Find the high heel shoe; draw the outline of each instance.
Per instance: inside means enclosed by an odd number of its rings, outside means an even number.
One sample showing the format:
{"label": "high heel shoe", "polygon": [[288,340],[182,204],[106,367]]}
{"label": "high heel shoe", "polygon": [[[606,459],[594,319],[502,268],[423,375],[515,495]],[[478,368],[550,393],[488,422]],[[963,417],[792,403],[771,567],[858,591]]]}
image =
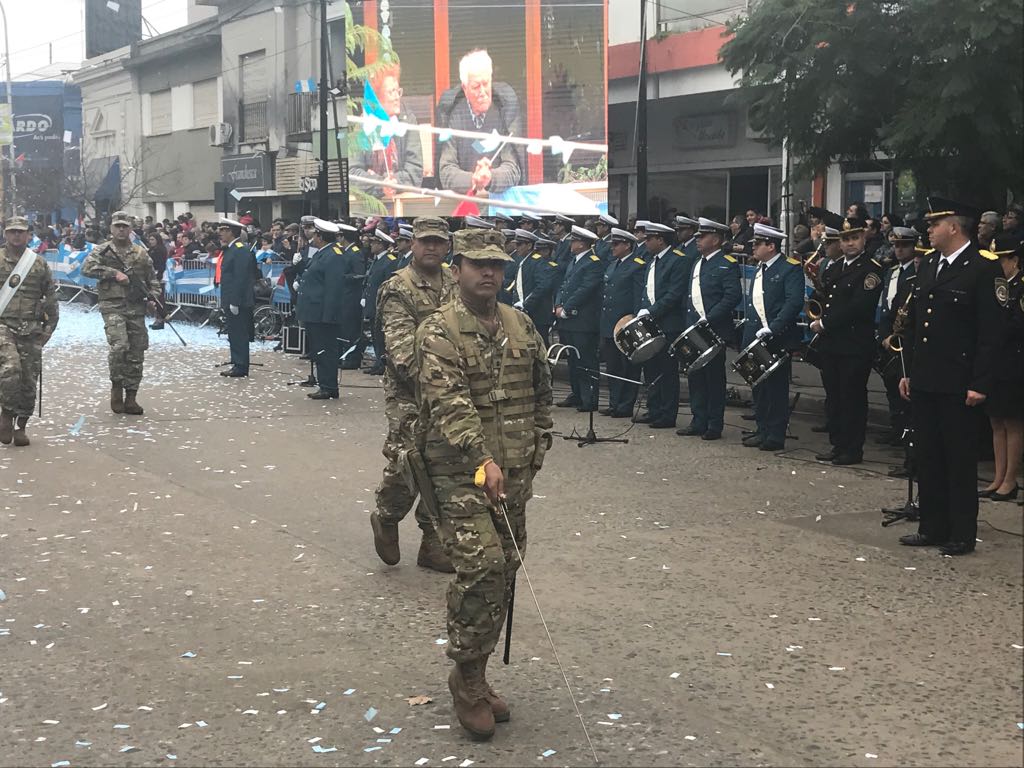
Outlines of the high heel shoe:
{"label": "high heel shoe", "polygon": [[979,489],[977,492],[977,496],[979,499],[986,498],[991,498],[992,494],[996,492],[996,489]]}
{"label": "high heel shoe", "polygon": [[992,501],[1015,501],[1019,492],[1019,486],[1015,484],[1013,488],[1010,492],[1003,494],[992,492],[989,497]]}

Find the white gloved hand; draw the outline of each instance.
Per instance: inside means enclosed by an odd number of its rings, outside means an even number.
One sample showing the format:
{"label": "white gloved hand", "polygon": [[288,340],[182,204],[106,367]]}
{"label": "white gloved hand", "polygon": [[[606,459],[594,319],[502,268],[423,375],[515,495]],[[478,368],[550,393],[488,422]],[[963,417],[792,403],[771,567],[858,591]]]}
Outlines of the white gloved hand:
{"label": "white gloved hand", "polygon": [[649,309],[645,308],[638,310],[636,317],[642,317],[650,314],[650,313]]}
{"label": "white gloved hand", "polygon": [[364,298],[363,297],[360,301],[360,306],[364,308],[365,308],[366,304],[366,299]]}
{"label": "white gloved hand", "polygon": [[297,265],[302,261],[302,257],[301,253],[296,253],[293,257],[292,261],[293,265]]}
{"label": "white gloved hand", "polygon": [[236,305],[229,305],[229,310],[231,314],[237,316],[239,313],[239,307]]}
{"label": "white gloved hand", "polygon": [[520,301],[518,301],[513,304],[514,308],[521,310],[523,310],[523,303],[520,299]]}
{"label": "white gloved hand", "polygon": [[298,292],[299,288],[299,282],[295,280],[292,284],[292,287],[294,291]]}
{"label": "white gloved hand", "polygon": [[564,308],[559,308],[557,316],[561,319],[567,319],[568,315]]}
{"label": "white gloved hand", "polygon": [[772,336],[772,332],[768,327],[763,327],[758,329],[755,336],[759,339],[766,337]]}

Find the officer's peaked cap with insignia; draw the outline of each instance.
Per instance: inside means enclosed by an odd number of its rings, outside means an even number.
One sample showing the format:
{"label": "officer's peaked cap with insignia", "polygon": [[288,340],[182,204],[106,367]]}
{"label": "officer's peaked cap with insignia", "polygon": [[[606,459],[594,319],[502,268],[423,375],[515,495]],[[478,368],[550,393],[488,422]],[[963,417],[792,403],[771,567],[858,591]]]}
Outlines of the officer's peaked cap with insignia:
{"label": "officer's peaked cap with insignia", "polygon": [[555,241],[546,238],[538,237],[535,244],[536,248],[554,248],[556,245]]}
{"label": "officer's peaked cap with insignia", "polygon": [[527,220],[531,221],[535,223],[541,223],[543,219],[540,215],[530,211],[522,212],[521,220]]}
{"label": "officer's peaked cap with insignia", "polygon": [[[221,217],[218,222],[218,228],[223,227],[227,227],[240,230],[245,228],[245,225],[238,221],[227,217]],[[118,214],[116,212],[112,220],[112,224],[119,223],[131,223],[127,221],[118,222],[117,218]]]}
{"label": "officer's peaked cap with insignia", "polygon": [[686,228],[699,229],[699,221],[693,219],[682,215],[677,215],[674,220],[677,228]]}
{"label": "officer's peaked cap with insignia", "polygon": [[342,223],[338,223],[337,226],[339,232],[344,233],[358,233],[359,229],[355,226],[350,224]]}
{"label": "officer's peaked cap with insignia", "polygon": [[393,245],[395,241],[389,234],[385,232],[378,228],[372,233],[371,237],[389,245]]}
{"label": "officer's peaked cap with insignia", "polygon": [[837,241],[840,236],[839,230],[829,226],[825,226],[825,241]]}
{"label": "officer's peaked cap with insignia", "polygon": [[336,235],[341,231],[339,225],[329,221],[318,218],[315,218],[312,223],[313,227],[319,232],[333,236]]}
{"label": "officer's peaked cap with insignia", "polygon": [[609,227],[617,227],[619,224],[618,220],[608,214],[601,214],[598,218],[599,221]]}
{"label": "officer's peaked cap with insignia", "polygon": [[576,222],[570,217],[566,216],[562,214],[554,214],[554,220],[560,223],[565,224],[571,227]]}
{"label": "officer's peaked cap with insignia", "polygon": [[674,228],[667,225],[656,222],[647,222],[645,229],[645,233],[648,235],[664,236],[674,234],[675,232]]}
{"label": "officer's peaked cap with insignia", "polygon": [[14,216],[6,220],[4,227],[5,230],[16,230],[29,231],[31,228],[27,218],[20,216]]}
{"label": "officer's peaked cap with insignia", "polygon": [[514,236],[517,241],[536,242],[539,236],[528,230],[517,228],[514,232]]}
{"label": "officer's peaked cap with insignia", "polygon": [[499,231],[492,229],[487,230],[474,228],[465,228],[455,233],[455,253],[460,255],[465,259],[480,261],[514,261],[503,249],[504,237]]}
{"label": "officer's peaked cap with insignia", "polygon": [[950,216],[964,217],[977,222],[980,218],[980,213],[977,208],[941,197],[928,197],[929,211],[924,214],[924,219],[930,222]]}
{"label": "officer's peaked cap with insignia", "polygon": [[516,229],[501,229],[501,231],[507,242],[509,240],[514,240],[516,237]]}
{"label": "officer's peaked cap with insignia", "polygon": [[506,214],[502,213],[497,213],[492,217],[498,221],[509,224],[513,224],[515,222],[514,218]]}
{"label": "officer's peaked cap with insignia", "polygon": [[594,243],[600,238],[594,232],[578,225],[573,225],[571,231],[571,239]]}
{"label": "officer's peaked cap with insignia", "polygon": [[398,239],[407,239],[411,240],[413,237],[413,228],[410,226],[404,224],[399,226],[398,233]]}
{"label": "officer's peaked cap with insignia", "polygon": [[754,226],[754,239],[765,239],[780,242],[786,239],[785,233],[776,228],[757,222]]}
{"label": "officer's peaked cap with insignia", "polygon": [[863,231],[867,223],[862,219],[856,216],[849,216],[844,219],[841,227],[840,228],[840,237],[847,234],[855,234]]}
{"label": "officer's peaked cap with insignia", "polygon": [[702,217],[698,218],[699,227],[698,232],[701,234],[717,234],[726,236],[730,231],[728,226],[712,220]]}
{"label": "officer's peaked cap with insignia", "polygon": [[428,217],[419,217],[414,221],[413,230],[415,239],[420,239],[432,237],[448,240],[450,236],[448,223],[443,219],[439,217]]}
{"label": "officer's peaked cap with insignia", "polygon": [[997,234],[991,244],[990,250],[998,256],[1003,257],[1011,257],[1015,255],[1024,257],[1024,241],[1019,233],[1007,232]]}
{"label": "officer's peaked cap with insignia", "polygon": [[486,219],[471,215],[467,215],[464,220],[464,224],[466,227],[487,229],[493,228],[492,223],[485,220]]}
{"label": "officer's peaked cap with insignia", "polygon": [[613,227],[610,234],[610,238],[612,242],[625,242],[631,244],[636,244],[638,240],[635,235],[621,228]]}
{"label": "officer's peaked cap with insignia", "polygon": [[893,227],[890,237],[890,241],[896,243],[908,243],[913,244],[917,242],[919,238],[919,233],[914,228],[900,226],[898,227]]}

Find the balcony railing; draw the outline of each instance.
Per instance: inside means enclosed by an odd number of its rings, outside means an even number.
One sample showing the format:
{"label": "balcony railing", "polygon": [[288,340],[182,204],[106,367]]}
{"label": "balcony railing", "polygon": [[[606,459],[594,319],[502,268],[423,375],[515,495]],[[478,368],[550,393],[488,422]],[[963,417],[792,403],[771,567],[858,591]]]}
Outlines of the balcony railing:
{"label": "balcony railing", "polygon": [[286,131],[289,136],[312,133],[312,114],[318,98],[316,93],[300,93],[288,94],[286,113]]}
{"label": "balcony railing", "polygon": [[268,129],[267,111],[268,101],[256,101],[258,102],[239,103],[239,142],[244,143],[266,140],[269,136]]}

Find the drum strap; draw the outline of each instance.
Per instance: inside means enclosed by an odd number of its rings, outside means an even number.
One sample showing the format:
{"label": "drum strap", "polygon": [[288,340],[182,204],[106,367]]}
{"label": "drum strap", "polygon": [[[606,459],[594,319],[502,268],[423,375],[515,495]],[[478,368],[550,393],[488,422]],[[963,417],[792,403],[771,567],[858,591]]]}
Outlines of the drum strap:
{"label": "drum strap", "polygon": [[691,282],[691,300],[694,307],[700,318],[705,318],[706,314],[702,297],[700,276],[702,267],[706,260],[702,255],[694,267]]}
{"label": "drum strap", "polygon": [[655,280],[657,268],[660,260],[655,256],[650,261],[646,284],[646,294],[649,304],[653,306],[655,302]]}
{"label": "drum strap", "polygon": [[755,311],[762,326],[767,326],[767,317],[764,299],[764,283],[763,285],[764,270],[759,267],[754,280],[752,290],[752,301]]}

